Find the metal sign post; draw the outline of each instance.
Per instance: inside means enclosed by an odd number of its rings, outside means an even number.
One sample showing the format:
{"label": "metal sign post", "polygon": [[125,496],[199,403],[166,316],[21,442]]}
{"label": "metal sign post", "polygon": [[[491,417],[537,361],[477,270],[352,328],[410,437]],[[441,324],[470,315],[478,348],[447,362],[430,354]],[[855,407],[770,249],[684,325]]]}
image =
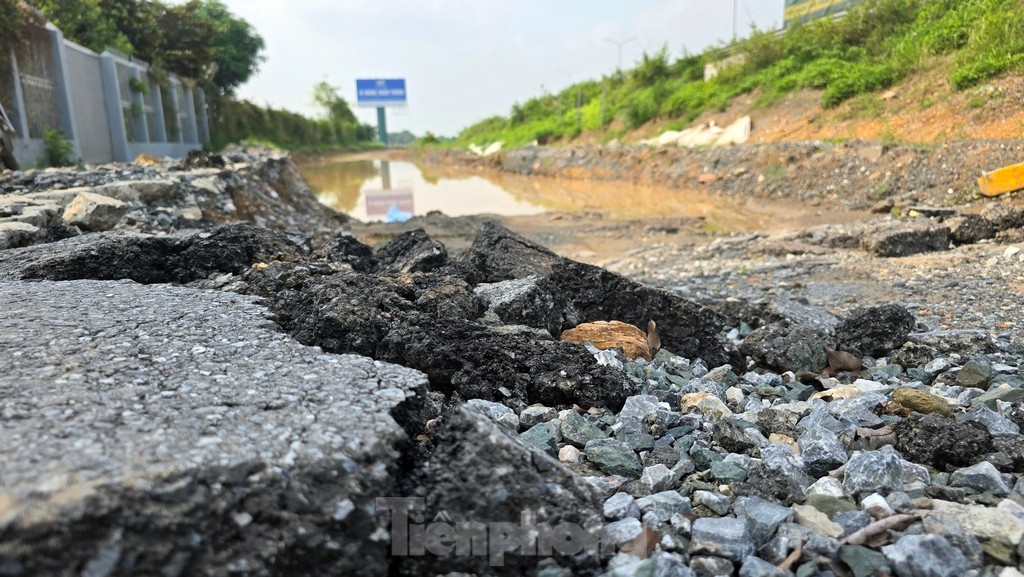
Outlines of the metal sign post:
{"label": "metal sign post", "polygon": [[407,107],[407,96],[405,79],[357,79],[357,104],[362,107],[375,107],[377,111],[377,118],[379,138],[386,146],[388,143],[388,134],[386,120],[386,107]]}
{"label": "metal sign post", "polygon": [[387,129],[385,108],[382,106],[376,108],[377,114],[378,132],[380,141],[386,145],[388,144],[388,134]]}

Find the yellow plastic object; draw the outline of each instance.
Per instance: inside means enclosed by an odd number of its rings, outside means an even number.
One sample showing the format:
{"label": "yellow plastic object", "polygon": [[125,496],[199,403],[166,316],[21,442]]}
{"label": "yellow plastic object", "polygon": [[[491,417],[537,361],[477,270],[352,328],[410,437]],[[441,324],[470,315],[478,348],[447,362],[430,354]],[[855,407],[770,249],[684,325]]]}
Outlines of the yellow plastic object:
{"label": "yellow plastic object", "polygon": [[980,193],[985,196],[991,197],[1019,190],[1024,189],[1024,163],[1021,163],[1000,168],[987,173],[981,176],[978,181]]}

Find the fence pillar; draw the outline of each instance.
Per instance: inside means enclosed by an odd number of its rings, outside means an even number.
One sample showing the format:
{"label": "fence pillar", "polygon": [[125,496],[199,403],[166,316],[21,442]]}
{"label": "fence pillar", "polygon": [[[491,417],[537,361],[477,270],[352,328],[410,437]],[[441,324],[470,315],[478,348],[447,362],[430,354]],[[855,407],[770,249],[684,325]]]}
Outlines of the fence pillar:
{"label": "fence pillar", "polygon": [[6,111],[17,132],[24,139],[30,138],[23,91],[15,53],[12,49],[10,52],[10,59],[12,75],[12,80],[14,103],[13,101],[14,110],[8,110]]}
{"label": "fence pillar", "polygon": [[184,105],[189,132],[188,133],[191,138],[189,144],[199,143],[194,93],[192,88],[186,87],[185,94],[185,101]]}
{"label": "fence pillar", "polygon": [[116,62],[112,54],[105,51],[100,56],[101,73],[103,88],[103,94],[107,112],[114,160],[121,162],[129,161],[127,134],[122,108],[120,92],[118,82]]}
{"label": "fence pillar", "polygon": [[163,107],[162,90],[158,83],[150,83],[153,91],[153,97],[155,134],[150,135],[152,142],[168,142],[165,118]]}
{"label": "fence pillar", "polygon": [[208,113],[205,91],[201,88],[196,88],[197,103],[198,107],[197,110],[198,124],[200,131],[198,134],[198,140],[200,144],[210,143],[211,139],[209,124]]}
{"label": "fence pillar", "polygon": [[70,72],[65,51],[64,36],[62,32],[51,24],[47,24],[47,30],[49,35],[54,72],[55,95],[63,126],[61,127],[65,138],[72,143],[74,156],[81,159],[81,149],[77,126],[77,121],[71,91]]}
{"label": "fence pillar", "polygon": [[179,101],[179,92],[178,88],[179,80],[170,77],[169,82],[171,102],[171,106],[173,111],[173,130],[169,130],[168,138],[168,142],[183,142],[183,132],[180,120],[181,103]]}
{"label": "fence pillar", "polygon": [[[146,116],[145,107],[145,95],[140,91],[130,90],[132,97],[132,103],[130,111],[132,116],[135,128],[133,133],[137,142],[145,143],[150,142],[150,138]],[[138,65],[132,65],[130,68],[131,77],[138,83],[143,83],[142,75]]]}

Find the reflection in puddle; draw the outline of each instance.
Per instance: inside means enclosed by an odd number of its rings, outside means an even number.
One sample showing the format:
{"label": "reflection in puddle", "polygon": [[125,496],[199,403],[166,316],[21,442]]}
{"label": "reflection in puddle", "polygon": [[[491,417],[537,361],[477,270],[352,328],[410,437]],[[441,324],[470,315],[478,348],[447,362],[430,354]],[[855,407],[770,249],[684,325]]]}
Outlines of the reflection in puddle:
{"label": "reflection in puddle", "polygon": [[390,220],[410,214],[419,216],[435,210],[453,216],[487,213],[508,216],[543,213],[544,208],[527,202],[485,179],[475,176],[460,178],[442,178],[425,176],[414,164],[406,162],[359,160],[302,167],[301,172],[322,203],[363,221]]}
{"label": "reflection in puddle", "polygon": [[864,218],[862,213],[826,210],[800,202],[729,197],[710,193],[700,188],[675,188],[645,184],[533,177],[488,170],[485,177],[463,168],[431,165],[421,167],[408,162],[372,160],[347,161],[343,158],[300,167],[302,174],[323,203],[363,221],[386,220],[390,213],[426,214],[431,211],[439,211],[447,215],[493,214],[505,216],[530,215],[550,211],[598,213],[605,218],[699,218],[707,232],[762,231],[838,222],[851,222]]}

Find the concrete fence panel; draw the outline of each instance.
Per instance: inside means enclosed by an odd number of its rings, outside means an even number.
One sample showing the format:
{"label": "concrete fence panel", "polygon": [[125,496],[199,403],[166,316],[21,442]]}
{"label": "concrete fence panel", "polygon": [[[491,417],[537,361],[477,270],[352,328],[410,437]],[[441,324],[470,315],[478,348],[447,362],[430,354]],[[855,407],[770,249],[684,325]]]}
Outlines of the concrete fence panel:
{"label": "concrete fence panel", "polygon": [[15,53],[20,86],[24,102],[23,119],[26,124],[26,137],[40,139],[44,136],[44,127],[48,126],[54,129],[63,129],[63,123],[58,105],[54,64],[50,34],[46,29],[35,27],[26,27],[25,42],[19,46]]}
{"label": "concrete fence panel", "polygon": [[181,157],[209,140],[209,124],[204,93],[189,81],[170,75],[164,88],[155,81],[148,64],[125,55],[108,51],[99,55],[64,38],[61,31],[48,24],[45,28],[25,26],[25,41],[14,53],[5,70],[0,70],[0,99],[19,133],[15,153],[21,163],[29,167],[45,156],[44,127],[60,129],[73,146],[74,154],[86,163],[129,161],[143,153],[160,157]]}
{"label": "concrete fence panel", "polygon": [[101,74],[100,56],[91,51],[72,42],[65,42],[66,51],[71,80],[71,91],[75,96],[74,101],[82,161],[89,163],[100,163],[112,161],[114,157],[107,111],[103,96],[103,86]]}

